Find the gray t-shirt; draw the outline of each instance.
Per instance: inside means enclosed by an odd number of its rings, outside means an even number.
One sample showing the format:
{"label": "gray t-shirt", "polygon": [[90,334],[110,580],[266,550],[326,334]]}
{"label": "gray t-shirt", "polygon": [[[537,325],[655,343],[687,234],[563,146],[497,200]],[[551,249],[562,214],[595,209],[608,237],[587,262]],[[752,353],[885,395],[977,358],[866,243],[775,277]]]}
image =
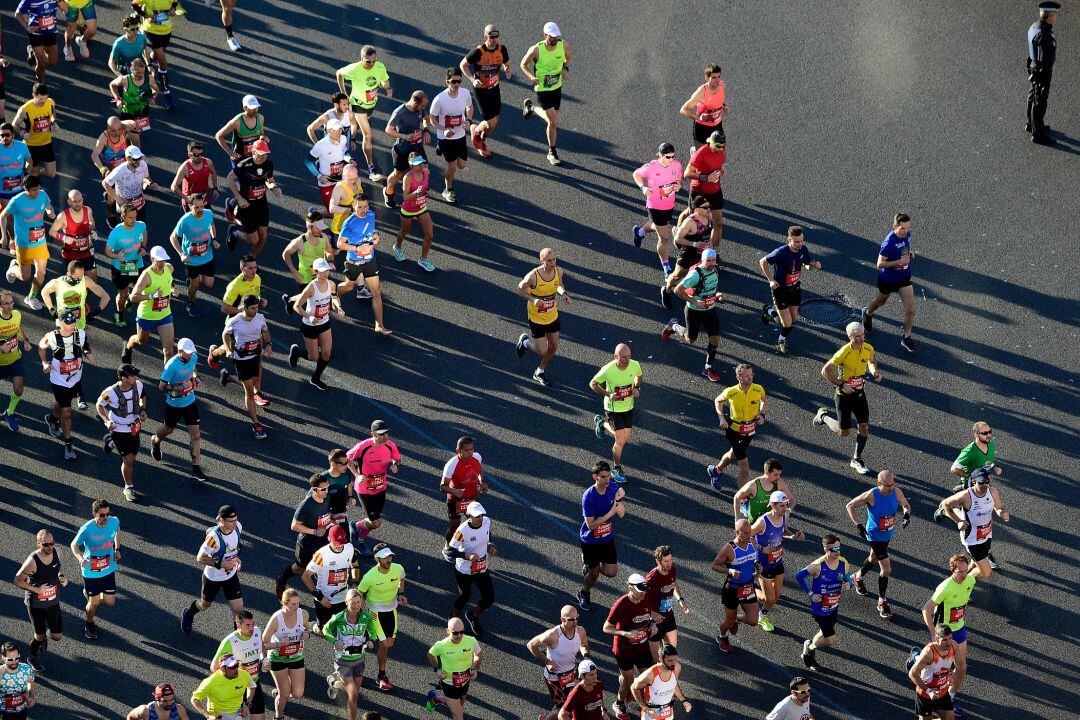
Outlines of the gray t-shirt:
{"label": "gray t-shirt", "polygon": [[426,110],[414,111],[409,109],[406,104],[402,104],[393,111],[388,124],[404,135],[393,144],[399,152],[407,153],[422,149],[424,120],[427,114]]}
{"label": "gray t-shirt", "polygon": [[314,536],[298,532],[298,543],[306,547],[317,549],[328,543],[326,536],[332,522],[332,516],[328,499],[320,500],[315,497],[313,492],[309,490],[295,510],[293,519],[310,528],[322,530],[321,536]]}

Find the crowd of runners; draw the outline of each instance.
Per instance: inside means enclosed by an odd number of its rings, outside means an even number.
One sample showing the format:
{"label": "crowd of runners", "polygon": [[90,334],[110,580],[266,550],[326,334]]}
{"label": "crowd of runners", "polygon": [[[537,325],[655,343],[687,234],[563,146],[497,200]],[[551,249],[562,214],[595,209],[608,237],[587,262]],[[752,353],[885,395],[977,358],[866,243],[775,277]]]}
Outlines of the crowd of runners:
{"label": "crowd of runners", "polygon": [[[372,202],[399,210],[390,251],[399,264],[409,258],[405,243],[416,223],[422,240],[415,262],[426,272],[437,271],[429,194],[440,184],[429,169],[429,147],[442,158],[441,198],[456,203],[455,177],[467,168],[470,148],[491,158],[503,105],[500,84],[519,69],[536,92],[520,109],[545,121],[546,161],[555,166],[562,89],[570,77],[570,51],[556,22],[515,63],[494,24],[445,76],[445,89],[433,98],[398,87],[370,44],[327,81],[329,107],[305,128],[312,147],[305,162],[321,201],[295,222],[303,231],[283,247],[281,265],[296,283],[292,291],[268,298],[258,272],[270,225],[270,193],[280,195],[262,107],[256,95],[243,96],[236,115],[212,136],[193,137],[173,179],[160,185],[149,176],[153,110],[172,106],[167,48],[183,6],[175,0],[135,0],[107,57],[116,115],[106,117],[86,167],[63,169],[85,180],[57,203],[41,185],[57,175],[54,131],[66,111],[51,100],[48,81],[61,47],[65,62],[89,62],[98,26],[93,0],[19,0],[15,16],[27,34],[27,61],[37,75],[31,96],[0,129],[0,228],[11,259],[0,299],[0,378],[12,387],[0,419],[10,432],[43,430],[58,440],[65,461],[79,460],[72,426],[101,421],[101,451],[117,454],[123,499],[134,504],[143,435],[153,422],[149,455],[161,463],[169,437],[184,424],[193,479],[208,481],[201,454],[200,359],[222,386],[238,385],[254,438],[268,438],[259,410],[272,403],[261,382],[273,345],[264,310],[280,301],[300,332],[286,360],[311,368],[310,386],[327,391],[335,322],[347,293],[371,304],[374,331],[390,335],[383,308],[380,264],[385,255]],[[408,577],[393,553],[394,527],[382,516],[392,477],[406,461],[383,420],[372,422],[369,437],[327,452],[327,467],[311,475],[288,529],[296,535],[295,558],[275,579],[280,606],[259,622],[244,601],[241,555],[251,552],[238,509],[222,504],[201,538],[191,539],[203,587],[177,620],[186,636],[221,595],[235,619],[235,631],[222,638],[205,679],[189,688],[162,682],[127,718],[187,718],[189,707],[209,718],[284,718],[314,669],[331,700],[343,693],[350,720],[362,716],[366,656],[375,653],[375,686],[388,694],[410,669],[390,665],[396,635],[409,631]],[[841,437],[855,434],[850,467],[873,484],[845,505],[866,559],[847,561],[837,532],[810,539],[797,527],[796,498],[778,458],[764,459],[761,476],[752,478],[749,448],[766,420],[768,397],[745,362],[713,401],[729,449],[701,475],[719,493],[732,465],[734,529],[712,562],[724,616],[716,642],[723,653],[739,652],[731,640],[743,627],[773,633],[780,622],[787,542],[821,544],[821,555],[793,573],[819,631],[801,643],[806,675],[795,677],[768,719],[811,718],[809,694],[823,655],[840,642],[839,606],[846,591],[875,596],[880,617],[889,620],[890,540],[910,522],[911,508],[892,471],[872,471],[863,457],[869,441],[871,399],[886,362],[867,341],[875,314],[895,294],[903,305],[902,351],[915,353],[912,218],[897,211],[876,256],[878,294],[845,329],[847,340],[819,370],[831,400],[811,420]],[[693,708],[680,686],[678,618],[691,610],[679,587],[673,546],[656,547],[649,572],[614,581],[626,591],[606,612],[603,632],[611,642],[619,677],[605,685],[595,660],[601,650],[579,624],[579,612],[595,611],[591,593],[599,578],[619,578],[617,536],[633,484],[624,465],[645,373],[625,343],[588,383],[603,402],[592,423],[597,438],[612,438],[611,461],[597,460],[581,499],[581,589],[521,651],[534,656],[551,699],[541,720],[664,719]],[[721,67],[712,63],[681,109],[692,141],[685,165],[669,141],[632,173],[649,218],[628,236],[637,247],[655,233],[660,304],[684,309],[661,328],[662,337],[692,344],[707,336],[702,377],[722,387],[727,371],[714,367],[719,344],[728,104]],[[940,561],[941,584],[925,593],[924,630],[907,664],[919,718],[963,716],[957,697],[967,674],[967,606],[976,580],[986,582],[997,565],[990,551],[994,519],[1010,520],[995,480],[1002,472],[990,426],[977,421],[971,441],[947,469],[960,481],[941,501],[934,520],[955,525],[963,551]],[[89,517],[62,551],[52,530],[40,529],[13,582],[23,591],[32,626],[23,641],[3,644],[3,720],[28,717],[38,698],[34,674],[44,674],[49,643],[62,640],[61,588],[80,583],[86,603],[81,635],[98,641],[98,614],[115,614],[124,509],[94,500]],[[441,550],[459,589],[443,637],[427,639],[435,683],[427,708],[443,705],[460,720],[484,659],[482,616],[497,598],[491,567],[498,531],[484,506],[484,465],[473,438],[461,436],[438,481],[448,517]],[[545,388],[560,344],[560,310],[572,301],[554,249],[542,248],[538,263],[517,285],[527,324],[514,349],[539,358],[532,379]],[[788,355],[799,315],[802,271],[820,268],[803,227],[792,225],[777,248],[760,259],[763,324],[777,324],[776,353]],[[170,193],[177,198],[168,244],[149,241],[146,193]],[[27,385],[40,385],[35,358],[55,401],[44,418],[24,418],[17,410]],[[127,337],[119,359],[97,359],[91,341],[110,324]],[[221,320],[221,341],[201,351],[179,328]],[[83,387],[83,370],[88,362],[116,365],[116,381],[105,388]],[[24,331],[19,305],[54,318],[56,328],[33,340]],[[333,666],[306,668],[305,645],[330,642]],[[219,0],[227,45],[240,50],[231,24],[235,0]],[[375,106],[399,100],[382,129],[372,126]],[[379,168],[375,147],[392,140],[393,168]],[[219,300],[214,289],[220,268],[227,283]],[[223,208],[226,230],[219,234],[215,204]],[[47,276],[58,249],[60,275]],[[99,189],[105,212],[93,212]],[[225,153],[217,166],[207,148]]]}

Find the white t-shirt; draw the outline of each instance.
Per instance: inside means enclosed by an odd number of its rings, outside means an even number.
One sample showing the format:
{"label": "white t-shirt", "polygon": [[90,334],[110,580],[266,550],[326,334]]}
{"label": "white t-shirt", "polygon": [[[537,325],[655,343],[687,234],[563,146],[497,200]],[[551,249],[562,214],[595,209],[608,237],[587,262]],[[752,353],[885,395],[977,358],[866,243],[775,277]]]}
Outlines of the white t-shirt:
{"label": "white t-shirt", "polygon": [[472,95],[466,90],[459,88],[456,97],[451,97],[449,89],[445,90],[437,95],[428,112],[436,124],[437,137],[441,140],[452,140],[465,137],[468,133],[468,118],[466,113],[473,103]]}
{"label": "white t-shirt", "polygon": [[84,362],[82,355],[76,357],[74,353],[74,346],[84,347],[86,340],[85,330],[76,329],[72,336],[65,338],[61,335],[59,330],[46,333],[39,342],[39,347],[50,351],[54,350],[62,344],[64,349],[61,354],[62,360],[57,360],[54,352],[46,353],[51,357],[50,382],[55,385],[67,388],[72,388],[81,380]]}
{"label": "white t-shirt", "polygon": [[327,183],[319,182],[320,186],[332,185],[341,180],[341,175],[346,163],[346,156],[348,152],[348,141],[343,133],[335,144],[329,136],[322,138],[312,147],[309,154],[315,162],[320,174],[330,179]]}
{"label": "white t-shirt", "polygon": [[138,422],[141,412],[140,400],[144,394],[144,384],[138,379],[132,388],[125,392],[120,387],[118,382],[102,391],[97,404],[108,410],[108,419],[116,424],[113,432],[132,432],[132,426]]}
{"label": "white t-shirt", "polygon": [[796,705],[790,694],[776,705],[772,711],[766,716],[766,720],[813,720],[810,710],[810,703],[809,698],[802,706]]}
{"label": "white t-shirt", "polygon": [[355,550],[352,544],[347,542],[340,553],[334,552],[329,544],[324,546],[314,553],[306,569],[316,575],[316,587],[333,605],[344,602],[349,580],[349,572]]}
{"label": "white t-shirt", "polygon": [[[200,555],[204,554],[213,557],[217,557],[220,550],[219,538],[224,540],[225,546],[225,553],[221,560],[222,565],[230,559],[238,557],[239,551],[239,541],[242,530],[242,526],[238,521],[235,529],[229,533],[222,533],[217,526],[207,527],[205,540],[199,550]],[[204,566],[204,576],[209,580],[216,582],[223,582],[234,576],[237,572],[235,568],[229,570],[217,568],[213,566]]]}
{"label": "white t-shirt", "polygon": [[488,560],[488,546],[490,542],[490,519],[485,516],[479,529],[472,527],[467,520],[459,526],[449,544],[452,549],[460,551],[467,555],[472,554],[478,555],[480,559],[476,561],[471,561],[465,558],[455,558],[455,567],[458,572],[469,575],[486,571]]}
{"label": "white t-shirt", "polygon": [[233,337],[235,342],[233,355],[234,359],[252,359],[261,355],[261,338],[263,330],[267,327],[265,318],[261,313],[257,313],[253,319],[248,320],[242,312],[230,317],[225,324],[225,332]]}
{"label": "white t-shirt", "polygon": [[139,205],[138,199],[143,195],[143,182],[148,176],[148,167],[145,158],[134,172],[129,167],[127,162],[122,163],[107,173],[104,178],[105,182],[114,189],[122,201],[135,201]]}

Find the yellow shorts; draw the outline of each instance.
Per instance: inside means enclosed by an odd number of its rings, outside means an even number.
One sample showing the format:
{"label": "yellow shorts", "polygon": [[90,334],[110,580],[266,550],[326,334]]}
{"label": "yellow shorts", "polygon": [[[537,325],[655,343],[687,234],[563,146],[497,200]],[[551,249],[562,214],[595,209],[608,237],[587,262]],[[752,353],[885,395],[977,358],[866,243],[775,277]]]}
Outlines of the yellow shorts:
{"label": "yellow shorts", "polygon": [[28,265],[36,261],[48,262],[50,258],[50,253],[47,244],[42,244],[37,246],[28,248],[15,248],[16,252],[16,259],[19,265]]}

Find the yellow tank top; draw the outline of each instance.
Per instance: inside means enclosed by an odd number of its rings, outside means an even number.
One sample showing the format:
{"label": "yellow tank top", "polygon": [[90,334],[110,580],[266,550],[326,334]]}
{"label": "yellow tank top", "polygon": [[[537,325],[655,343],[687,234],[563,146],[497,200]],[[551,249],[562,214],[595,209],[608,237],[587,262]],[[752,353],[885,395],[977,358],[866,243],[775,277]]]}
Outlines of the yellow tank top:
{"label": "yellow tank top", "polygon": [[146,320],[161,320],[171,314],[171,297],[173,282],[172,273],[168,265],[164,265],[161,274],[155,273],[151,268],[146,270],[152,279],[143,293],[151,298],[140,302],[137,311],[137,317]]}
{"label": "yellow tank top", "polygon": [[25,103],[22,107],[26,117],[26,130],[28,134],[25,140],[26,146],[38,147],[48,145],[52,140],[51,126],[54,104],[52,99],[48,98],[42,106],[36,105],[32,100]]}
{"label": "yellow tank top", "polygon": [[[344,221],[351,213],[352,212],[336,213],[333,216],[330,229],[334,234],[339,234]],[[334,188],[340,187],[344,188],[345,194],[344,202],[339,203],[343,206],[351,206],[356,193],[348,185],[344,180],[338,183]],[[357,186],[359,188],[360,184],[358,179]]]}
{"label": "yellow tank top", "polygon": [[558,318],[557,289],[561,284],[561,276],[557,268],[551,280],[544,280],[540,274],[540,270],[535,270],[536,286],[530,289],[530,296],[541,301],[538,305],[530,301],[526,303],[529,321],[538,325],[547,325],[555,322]]}
{"label": "yellow tank top", "polygon": [[21,358],[22,354],[19,348],[19,332],[21,324],[21,313],[17,310],[12,310],[12,316],[8,319],[0,318],[0,366],[12,365]]}
{"label": "yellow tank top", "polygon": [[[60,312],[73,308],[77,312],[78,318],[76,324],[77,329],[86,329],[86,307],[87,289],[85,277],[74,285],[69,284],[66,279],[60,279],[56,296]],[[59,327],[59,320],[57,326]]]}

